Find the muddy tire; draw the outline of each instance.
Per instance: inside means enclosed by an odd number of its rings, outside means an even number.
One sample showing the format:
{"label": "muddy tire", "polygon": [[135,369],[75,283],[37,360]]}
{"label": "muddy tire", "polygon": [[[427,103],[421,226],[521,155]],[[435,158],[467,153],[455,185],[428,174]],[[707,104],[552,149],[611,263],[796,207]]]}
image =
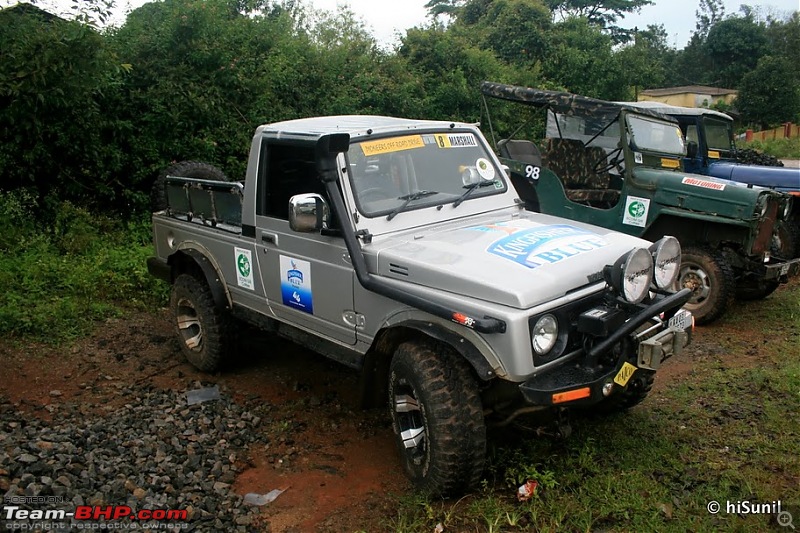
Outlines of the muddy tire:
{"label": "muddy tire", "polygon": [[735,281],[733,269],[723,255],[718,251],[710,248],[697,246],[689,246],[683,249],[681,267],[677,283],[678,288],[689,288],[693,291],[689,301],[683,306],[693,313],[697,324],[707,324],[722,316],[733,300],[735,293]]}
{"label": "muddy tire", "polygon": [[181,350],[191,364],[196,368],[204,372],[214,372],[220,367],[229,346],[231,324],[226,312],[215,305],[210,288],[206,283],[188,274],[180,274],[172,286],[170,301],[170,310]]}
{"label": "muddy tire", "polygon": [[429,496],[456,496],[476,486],[483,472],[486,450],[486,428],[477,384],[469,366],[464,360],[445,347],[417,342],[406,342],[398,347],[391,362],[388,388],[392,423],[403,468],[417,490]]}
{"label": "muddy tire", "polygon": [[154,212],[160,211],[167,208],[167,201],[165,187],[165,181],[167,176],[174,176],[221,181],[230,181],[223,171],[212,165],[207,163],[191,161],[183,161],[171,165],[162,171],[156,178],[151,191],[151,207]]}

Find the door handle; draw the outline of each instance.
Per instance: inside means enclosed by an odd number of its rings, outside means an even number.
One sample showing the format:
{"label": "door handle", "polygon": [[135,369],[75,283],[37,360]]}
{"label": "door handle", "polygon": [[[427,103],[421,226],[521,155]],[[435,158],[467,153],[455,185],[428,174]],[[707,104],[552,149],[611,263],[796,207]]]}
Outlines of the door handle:
{"label": "door handle", "polygon": [[266,232],[262,232],[261,234],[261,238],[262,242],[266,243],[270,243],[276,245],[278,244],[278,235],[273,233]]}

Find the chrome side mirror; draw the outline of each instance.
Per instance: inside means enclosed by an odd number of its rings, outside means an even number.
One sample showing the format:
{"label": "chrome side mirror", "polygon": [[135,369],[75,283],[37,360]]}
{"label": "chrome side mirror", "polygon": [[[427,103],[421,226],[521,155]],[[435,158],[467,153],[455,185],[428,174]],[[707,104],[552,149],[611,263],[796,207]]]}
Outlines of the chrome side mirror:
{"label": "chrome side mirror", "polygon": [[321,195],[314,193],[306,193],[292,196],[289,201],[288,218],[290,228],[294,231],[303,233],[318,231],[329,226],[330,218],[330,210],[327,202]]}

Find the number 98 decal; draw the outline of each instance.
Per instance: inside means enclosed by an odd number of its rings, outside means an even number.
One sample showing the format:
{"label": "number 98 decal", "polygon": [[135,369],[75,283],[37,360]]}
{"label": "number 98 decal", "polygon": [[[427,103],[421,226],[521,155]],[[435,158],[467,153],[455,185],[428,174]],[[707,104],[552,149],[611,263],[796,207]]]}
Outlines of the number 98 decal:
{"label": "number 98 decal", "polygon": [[531,165],[526,165],[525,170],[526,179],[527,178],[535,180],[538,180],[540,176],[541,168],[537,166]]}

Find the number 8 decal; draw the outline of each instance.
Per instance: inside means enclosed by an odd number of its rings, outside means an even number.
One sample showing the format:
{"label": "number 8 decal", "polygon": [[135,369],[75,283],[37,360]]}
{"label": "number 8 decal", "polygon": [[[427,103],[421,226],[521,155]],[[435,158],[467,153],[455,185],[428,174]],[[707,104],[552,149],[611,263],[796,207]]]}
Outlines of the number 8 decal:
{"label": "number 8 decal", "polygon": [[541,168],[536,166],[531,165],[527,165],[525,168],[526,177],[530,179],[539,180]]}

